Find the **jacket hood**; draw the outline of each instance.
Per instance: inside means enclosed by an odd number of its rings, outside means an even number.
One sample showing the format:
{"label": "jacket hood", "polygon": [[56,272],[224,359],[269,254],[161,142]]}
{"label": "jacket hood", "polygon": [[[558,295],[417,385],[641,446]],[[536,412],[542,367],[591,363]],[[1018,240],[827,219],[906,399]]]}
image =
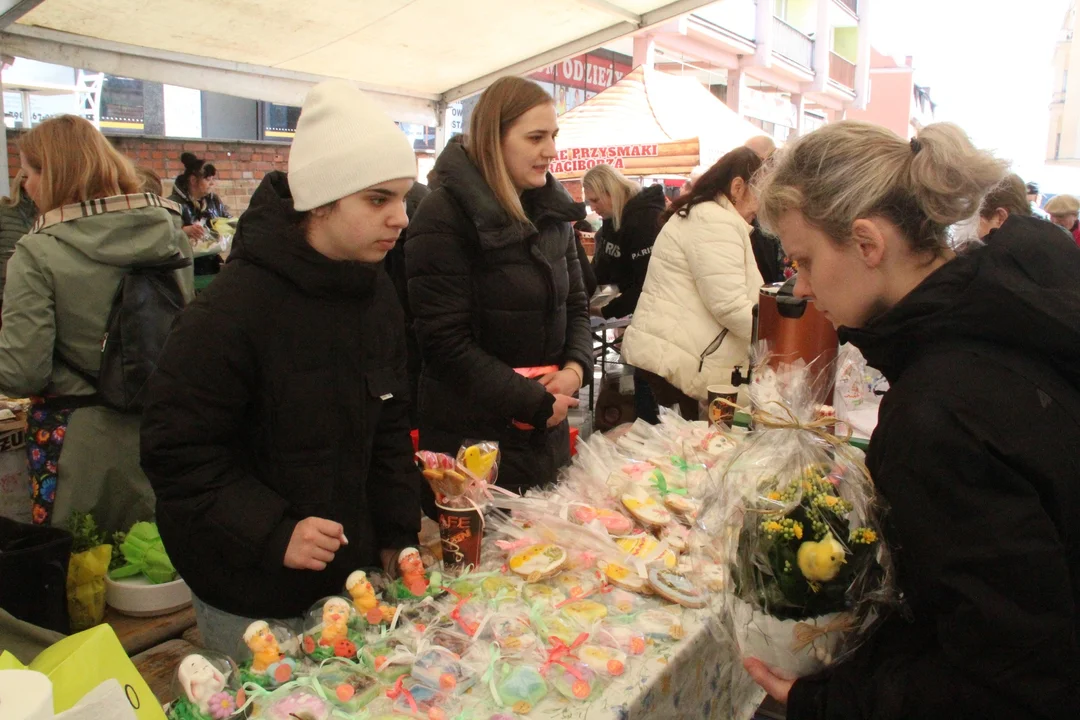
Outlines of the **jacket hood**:
{"label": "jacket hood", "polygon": [[584,203],[577,203],[555,178],[549,173],[544,187],[522,193],[522,205],[530,222],[513,219],[499,203],[494,193],[461,144],[453,143],[445,148],[436,163],[435,169],[440,181],[440,186],[452,195],[476,226],[481,245],[486,248],[493,249],[520,242],[538,232],[537,228],[552,222],[572,222],[585,218]]}
{"label": "jacket hood", "polygon": [[861,329],[840,328],[841,342],[850,341],[860,349],[870,365],[881,371],[893,383],[916,355],[929,346],[959,342],[988,344],[1042,356],[1075,385],[1080,385],[1080,287],[1080,255],[1071,237],[1049,222],[1035,218],[1011,215],[1001,228],[994,231],[987,244],[946,263],[896,305]]}
{"label": "jacket hood", "polygon": [[666,207],[666,199],[662,185],[653,185],[642,190],[629,200],[623,208],[623,223],[640,215],[648,215],[663,211]]}
{"label": "jacket hood", "polygon": [[312,248],[306,240],[301,223],[303,214],[295,211],[286,173],[274,171],[266,175],[253,195],[248,208],[240,218],[228,261],[243,260],[264,268],[290,281],[307,294],[321,297],[366,295],[373,291],[379,265],[331,260]]}
{"label": "jacket hood", "polygon": [[46,224],[38,232],[50,235],[75,248],[94,261],[112,266],[123,267],[166,260],[180,252],[184,236],[180,230],[181,216],[175,209],[159,206],[146,206],[133,209],[118,209]]}

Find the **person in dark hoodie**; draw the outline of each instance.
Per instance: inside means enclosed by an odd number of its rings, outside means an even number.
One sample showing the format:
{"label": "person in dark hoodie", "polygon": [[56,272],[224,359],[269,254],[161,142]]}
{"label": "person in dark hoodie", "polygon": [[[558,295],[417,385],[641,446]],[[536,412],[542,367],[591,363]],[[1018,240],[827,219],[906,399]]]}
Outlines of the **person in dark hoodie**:
{"label": "person in dark hoodie", "polygon": [[[409,297],[423,361],[418,406],[421,448],[455,454],[465,438],[500,442],[499,485],[518,491],[555,481],[558,468],[569,461],[568,412],[592,362],[592,338],[572,224],[584,217],[584,209],[547,170],[555,156],[556,114],[552,98],[534,82],[507,76],[486,89],[475,109],[466,144],[448,144],[434,166],[441,185],[422,204],[412,222],[405,248]],[[556,369],[534,380],[514,370],[550,366]]]}
{"label": "person in dark hoodie", "polygon": [[416,544],[420,518],[420,476],[413,461],[406,393],[404,319],[392,283],[380,265],[407,223],[404,201],[415,176],[415,159],[408,140],[376,105],[348,82],[329,81],[313,87],[305,100],[289,159],[289,175],[272,171],[262,180],[241,220],[230,260],[219,277],[177,321],[152,379],[142,427],[142,463],[157,496],[157,522],[169,556],[192,590],[198,624],[208,648],[231,652],[247,624],[258,618],[296,619],[320,598],[341,592],[350,571],[376,565],[392,573],[398,550]]}
{"label": "person in dark hoodie", "polygon": [[582,182],[585,200],[595,212],[604,219],[601,230],[602,246],[598,245],[596,252],[605,254],[605,258],[597,264],[604,277],[597,276],[598,284],[617,284],[621,293],[597,312],[606,319],[626,317],[633,314],[645,280],[653,246],[662,226],[661,217],[667,205],[661,184],[643,188],[625,177],[610,165],[603,164],[591,168],[584,176]]}
{"label": "person in dark hoodie", "polygon": [[890,382],[866,459],[876,487],[888,507],[885,528],[905,606],[888,614],[851,659],[814,676],[785,681],[755,658],[744,661],[753,678],[786,706],[789,720],[993,719],[1080,718],[1080,324],[1080,254],[1070,238],[1046,222],[1012,213],[991,235],[993,241],[957,257],[945,244],[948,225],[974,215],[983,196],[1005,176],[1005,165],[975,148],[959,127],[941,123],[928,126],[909,142],[876,125],[846,121],[827,126],[791,143],[761,183],[761,215],[799,265],[796,296],[813,297],[817,306]]}
{"label": "person in dark hoodie", "polygon": [[[597,278],[597,284],[616,284],[621,292],[606,305],[592,312],[606,319],[626,317],[634,313],[643,288],[653,247],[663,223],[661,218],[667,204],[662,185],[653,185],[645,189],[625,177],[610,165],[601,164],[590,169],[583,177],[583,188],[586,201],[603,220],[596,252],[606,256],[597,263],[598,272],[604,276]],[[636,417],[653,424],[659,423],[658,405],[650,386],[640,373],[635,372],[634,394]]]}
{"label": "person in dark hoodie", "polygon": [[[188,237],[194,249],[198,242],[206,240],[212,231],[209,225],[215,218],[231,218],[230,212],[219,196],[213,192],[216,181],[216,166],[186,151],[179,157],[186,170],[174,180],[173,192],[168,198],[180,206],[183,213],[183,230]],[[194,272],[197,278],[217,274],[224,262],[219,254],[196,256],[194,263]]]}

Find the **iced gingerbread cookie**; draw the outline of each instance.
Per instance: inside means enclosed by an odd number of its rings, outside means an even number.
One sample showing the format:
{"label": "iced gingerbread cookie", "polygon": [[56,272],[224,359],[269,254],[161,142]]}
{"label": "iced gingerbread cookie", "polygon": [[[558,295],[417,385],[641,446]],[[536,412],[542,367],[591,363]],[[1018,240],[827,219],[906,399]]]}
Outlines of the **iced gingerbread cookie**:
{"label": "iced gingerbread cookie", "polygon": [[607,607],[600,603],[592,600],[580,600],[565,605],[562,609],[563,614],[580,628],[587,630],[591,628],[594,623],[606,617],[608,612]]}
{"label": "iced gingerbread cookie", "polygon": [[677,515],[682,520],[690,520],[696,516],[700,506],[696,501],[679,494],[672,493],[664,496],[664,504],[669,510]]}
{"label": "iced gingerbread cookie", "polygon": [[611,584],[623,590],[638,593],[647,592],[647,582],[635,570],[618,563],[611,562],[605,564],[603,568],[605,579]]}
{"label": "iced gingerbread cookie", "polygon": [[517,655],[526,653],[537,646],[537,638],[526,621],[520,617],[513,615],[498,615],[492,619],[490,626],[494,640],[504,655]]}
{"label": "iced gingerbread cookie", "polygon": [[654,536],[647,534],[642,534],[635,536],[620,538],[615,542],[621,549],[632,557],[639,559],[648,564],[659,563],[670,569],[674,569],[678,563],[677,556],[668,548],[660,552],[660,543]]}
{"label": "iced gingerbread cookie", "polygon": [[636,626],[648,636],[662,640],[680,640],[685,636],[685,632],[680,615],[665,608],[655,608],[643,612],[637,617]]}
{"label": "iced gingerbread cookie", "polygon": [[655,593],[664,599],[692,609],[700,609],[706,605],[704,594],[683,574],[673,571],[652,567],[649,571],[649,583]]}
{"label": "iced gingerbread cookie", "polygon": [[538,604],[547,607],[552,608],[567,599],[567,595],[558,589],[546,584],[535,583],[525,585],[522,591],[522,597],[530,606]]}
{"label": "iced gingerbread cookie", "polygon": [[495,575],[482,580],[481,587],[484,597],[491,600],[496,600],[500,602],[516,600],[520,590],[520,581],[515,581],[501,575]]}
{"label": "iced gingerbread cookie", "polygon": [[625,672],[627,661],[627,654],[616,648],[592,644],[585,644],[578,649],[577,654],[581,663],[598,673],[614,677],[620,676]]}
{"label": "iced gingerbread cookie", "polygon": [[633,517],[647,527],[663,527],[672,521],[672,513],[660,504],[652,497],[648,495],[638,495],[624,494],[621,501]]}
{"label": "iced gingerbread cookie", "polygon": [[551,584],[570,598],[578,599],[589,595],[599,588],[600,583],[597,575],[593,572],[575,571],[577,572],[563,572],[551,580]]}
{"label": "iced gingerbread cookie", "polygon": [[519,715],[527,715],[548,694],[548,686],[540,672],[534,667],[526,665],[514,667],[502,665],[501,676],[497,684],[497,692],[503,705]]}
{"label": "iced gingerbread cookie", "polygon": [[623,514],[614,510],[602,508],[596,508],[586,505],[577,505],[570,510],[570,517],[576,522],[583,525],[590,523],[597,519],[611,535],[623,535],[633,531],[633,522]]}
{"label": "iced gingerbread cookie", "polygon": [[525,548],[509,558],[508,565],[511,571],[525,578],[530,582],[535,582],[555,574],[564,566],[567,560],[567,554],[565,550],[557,545],[542,543]]}

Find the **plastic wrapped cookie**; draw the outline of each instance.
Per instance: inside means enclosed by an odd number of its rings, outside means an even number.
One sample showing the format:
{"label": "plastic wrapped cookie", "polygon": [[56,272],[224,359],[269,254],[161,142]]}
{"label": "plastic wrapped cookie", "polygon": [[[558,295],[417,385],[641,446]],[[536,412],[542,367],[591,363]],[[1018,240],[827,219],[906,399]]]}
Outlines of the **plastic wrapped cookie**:
{"label": "plastic wrapped cookie", "polygon": [[409,674],[415,659],[415,652],[402,640],[393,636],[388,636],[364,647],[360,654],[360,659],[365,668],[386,683],[393,683],[399,677]]}
{"label": "plastic wrapped cookie", "polygon": [[501,613],[493,617],[490,622],[490,627],[493,641],[498,647],[503,656],[518,657],[531,653],[539,644],[536,636],[527,619],[515,613]]}
{"label": "plastic wrapped cookie", "polygon": [[680,640],[686,636],[682,620],[682,609],[678,606],[668,606],[661,608],[655,608],[642,612],[637,616],[636,625],[648,636],[656,640]]}
{"label": "plastic wrapped cookie", "polygon": [[639,593],[625,590],[616,587],[605,593],[601,597],[602,602],[608,607],[609,615],[630,615],[638,611],[645,609],[649,601]]}
{"label": "plastic wrapped cookie", "polygon": [[419,653],[411,671],[411,677],[419,684],[445,692],[459,694],[468,690],[477,680],[477,672],[454,653],[442,647],[433,646]]}
{"label": "plastic wrapped cookie", "polygon": [[567,551],[557,545],[546,543],[540,543],[522,549],[510,557],[508,561],[508,566],[511,571],[531,582],[536,582],[556,574],[563,568],[568,559]]}
{"label": "plastic wrapped cookie", "polygon": [[605,618],[608,613],[607,607],[602,603],[588,599],[571,602],[560,609],[564,616],[580,629],[586,631],[591,630],[594,624]]}
{"label": "plastic wrapped cookie", "polygon": [[179,663],[173,683],[173,694],[176,699],[170,707],[169,720],[225,720],[236,715],[245,701],[245,694],[240,685],[238,668],[231,658],[213,651],[204,650],[184,657]]}
{"label": "plastic wrapped cookie", "polygon": [[521,581],[501,575],[493,575],[482,580],[480,586],[484,598],[499,604],[516,601],[521,593]]}
{"label": "plastic wrapped cookie", "polygon": [[531,712],[546,696],[548,692],[547,682],[537,668],[530,665],[513,665],[502,663],[495,672],[496,678],[495,685],[500,704],[518,715],[525,715]]}
{"label": "plastic wrapped cookie", "polygon": [[538,605],[547,608],[553,608],[566,600],[568,596],[563,591],[551,585],[542,583],[525,584],[522,590],[522,599],[531,606]]}
{"label": "plastic wrapped cookie", "polygon": [[585,644],[580,647],[576,653],[580,662],[599,674],[614,677],[622,676],[626,670],[628,658],[627,654],[618,648],[595,644]]}
{"label": "plastic wrapped cookie", "polygon": [[555,663],[548,666],[546,676],[548,681],[557,692],[572,701],[585,702],[597,696],[602,690],[603,685],[601,676],[581,662],[568,659],[559,663]]}
{"label": "plastic wrapped cookie", "polygon": [[295,634],[285,625],[276,621],[265,621],[259,620],[252,623],[248,626],[235,656],[238,660],[241,683],[252,682],[270,690],[294,678],[299,659],[300,643]]}
{"label": "plastic wrapped cookie", "polygon": [[562,592],[569,598],[579,599],[591,595],[600,588],[600,581],[597,573],[590,571],[573,571],[569,572],[563,572],[551,579],[550,586]]}
{"label": "plastic wrapped cookie", "polygon": [[332,596],[320,600],[311,607],[305,617],[305,628],[302,643],[303,653],[317,662],[333,657],[337,657],[355,660],[359,649],[364,643],[363,629],[367,623],[356,612],[352,602],[342,597]]}
{"label": "plastic wrapped cookie", "polygon": [[330,702],[318,696],[314,690],[307,688],[294,688],[284,688],[256,702],[252,707],[254,708],[250,716],[250,720],[295,720],[300,717],[306,720],[329,720],[334,709]]}
{"label": "plastic wrapped cookie", "polygon": [[621,623],[608,620],[590,637],[593,643],[618,649],[632,656],[638,656],[644,654],[647,646],[647,638],[645,634],[630,623]]}
{"label": "plastic wrapped cookie", "polygon": [[317,671],[316,680],[323,689],[325,696],[336,706],[350,713],[358,713],[372,700],[380,694],[380,682],[378,678],[370,674],[358,666],[344,663],[332,663],[322,667]]}

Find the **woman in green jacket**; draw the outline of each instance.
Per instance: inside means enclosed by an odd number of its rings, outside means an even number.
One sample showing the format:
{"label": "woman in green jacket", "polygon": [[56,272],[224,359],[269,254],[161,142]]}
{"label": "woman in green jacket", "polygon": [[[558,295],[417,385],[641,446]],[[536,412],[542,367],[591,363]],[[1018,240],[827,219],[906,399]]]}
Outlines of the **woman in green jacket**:
{"label": "woman in green jacket", "polygon": [[[20,138],[18,145],[27,192],[42,214],[28,234],[18,241],[8,267],[0,332],[0,392],[11,397],[33,397],[27,440],[34,522],[63,525],[72,511],[91,512],[103,530],[111,533],[153,516],[155,499],[139,463],[139,415],[120,413],[79,398],[95,394],[95,388],[82,374],[98,375],[102,340],[117,288],[131,265],[164,261],[180,253],[190,258],[191,248],[182,230],[180,208],[156,195],[143,194],[133,166],[88,121],[71,115],[48,120]],[[193,297],[191,267],[177,273],[186,298]]]}
{"label": "woman in green jacket", "polygon": [[0,298],[2,296],[5,283],[8,262],[13,254],[17,242],[29,231],[37,216],[37,209],[32,199],[22,190],[26,174],[20,170],[12,181],[11,195],[0,200]]}

